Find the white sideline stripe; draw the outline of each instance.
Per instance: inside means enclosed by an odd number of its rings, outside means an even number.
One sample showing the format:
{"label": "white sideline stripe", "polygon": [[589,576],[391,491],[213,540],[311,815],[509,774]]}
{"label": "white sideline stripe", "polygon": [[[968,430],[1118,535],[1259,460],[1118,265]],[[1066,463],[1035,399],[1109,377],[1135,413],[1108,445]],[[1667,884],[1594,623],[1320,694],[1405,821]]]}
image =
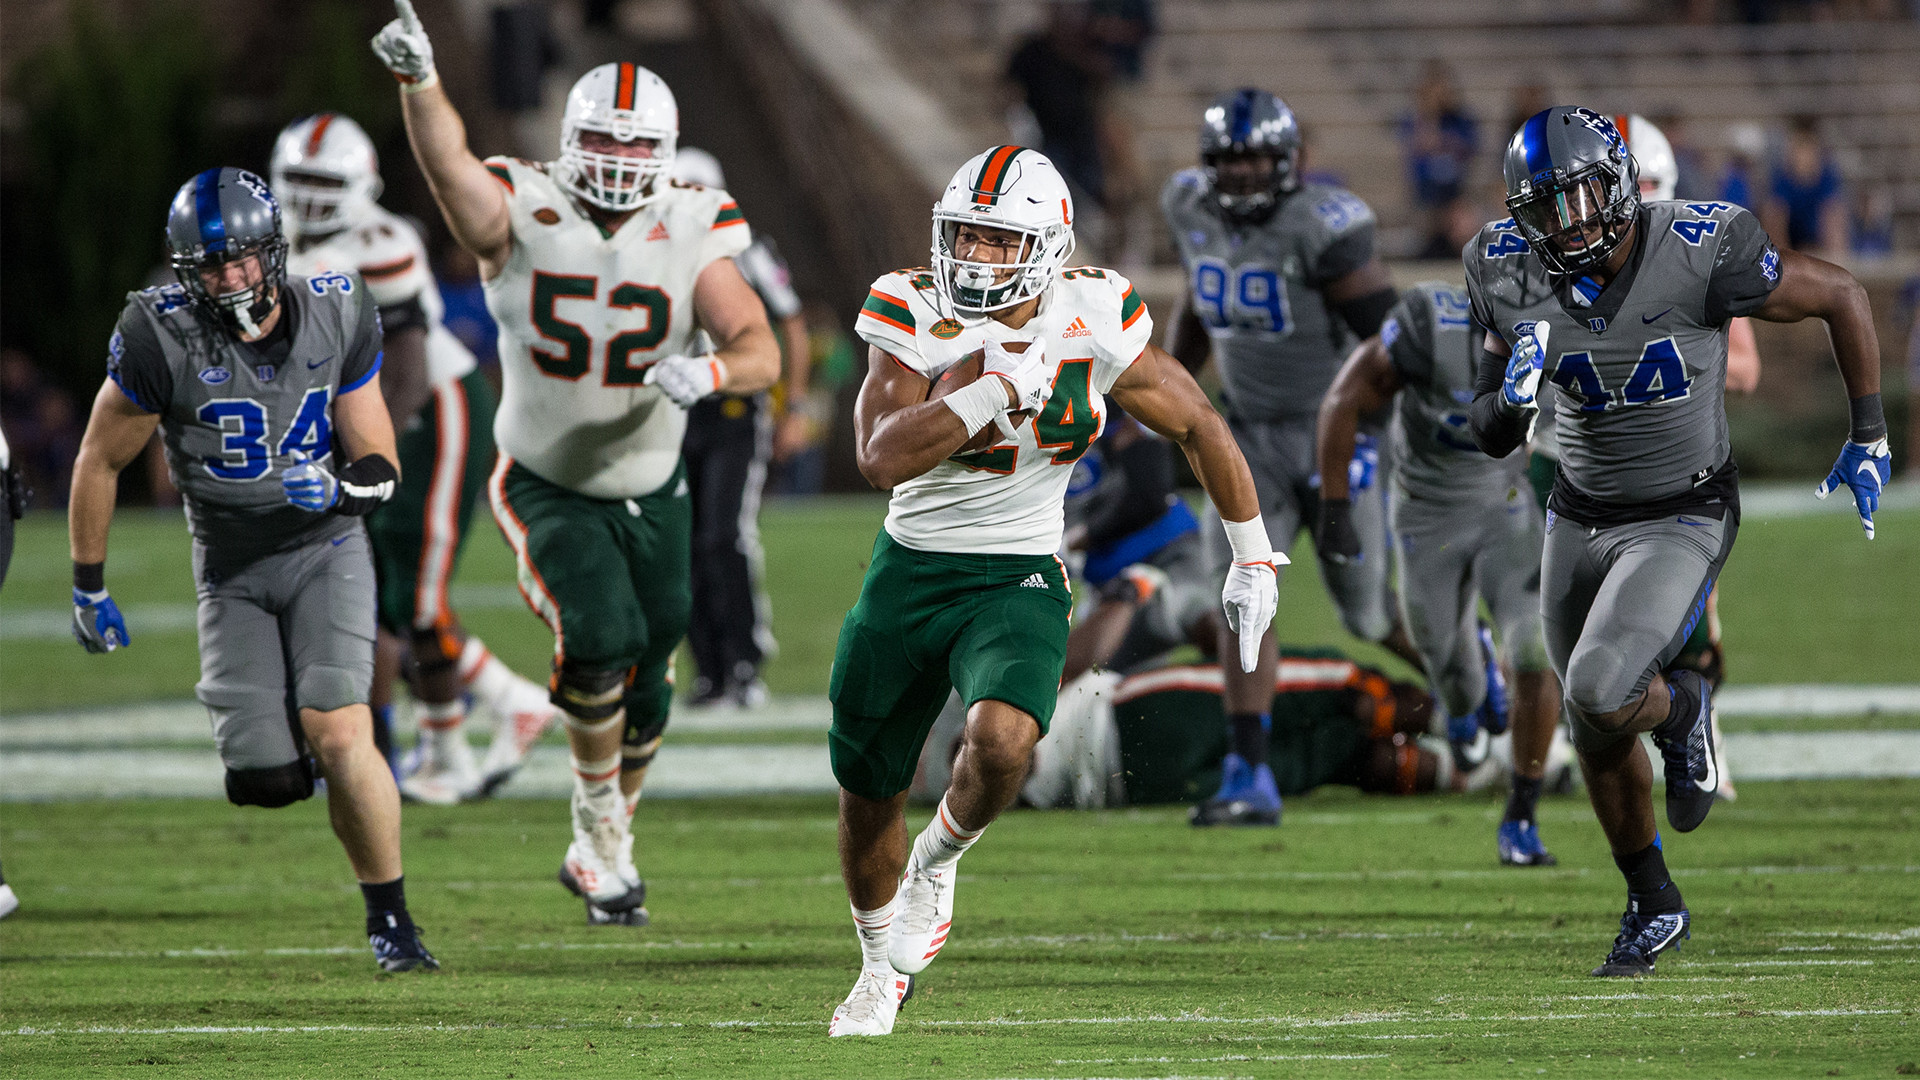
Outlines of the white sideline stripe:
{"label": "white sideline stripe", "polygon": [[1920,714],[1920,685],[1775,684],[1727,687],[1713,697],[1722,718],[1754,716],[1826,716],[1880,713]]}
{"label": "white sideline stripe", "polygon": [[[232,1034],[290,1034],[342,1032],[387,1034],[428,1032],[609,1030],[679,1028],[825,1028],[828,1020],[790,1021],[741,1019],[714,1021],[660,1021],[619,1024],[594,1023],[539,1025],[471,1024],[353,1025],[182,1025],[147,1027],[98,1025],[53,1027],[25,1026],[0,1031],[0,1036]],[[969,1020],[932,1020],[900,1021],[921,1028],[981,1027],[1112,1026],[1154,1024],[1244,1026],[1259,1025],[1289,1028],[1325,1028],[1379,1024],[1489,1024],[1602,1019],[1670,1018],[1670,1014],[1657,1012],[1613,1013],[1609,1012],[1471,1016],[1457,1014],[1443,1015],[1363,1014],[1333,1018],[1264,1017],[1242,1018],[1204,1016],[1195,1014],[1017,1019],[998,1017]],[[1693,1013],[1699,1019],[1751,1019],[1906,1015],[1910,1009],[1872,1009],[1749,1010]],[[1364,1038],[1422,1038],[1435,1036],[1354,1036],[1340,1037]],[[1304,1060],[1310,1056],[1301,1056],[1260,1060]],[[1232,1058],[1192,1060],[1238,1060]]]}

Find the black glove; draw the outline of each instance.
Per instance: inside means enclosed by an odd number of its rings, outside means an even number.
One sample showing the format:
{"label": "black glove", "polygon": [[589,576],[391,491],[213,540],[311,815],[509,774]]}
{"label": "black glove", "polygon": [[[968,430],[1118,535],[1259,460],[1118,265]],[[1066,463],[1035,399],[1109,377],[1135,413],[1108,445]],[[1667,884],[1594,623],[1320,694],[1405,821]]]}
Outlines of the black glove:
{"label": "black glove", "polygon": [[1315,533],[1315,540],[1319,556],[1340,565],[1360,563],[1362,556],[1361,542],[1352,522],[1352,504],[1350,499],[1334,499],[1322,498],[1320,502],[1318,526]]}

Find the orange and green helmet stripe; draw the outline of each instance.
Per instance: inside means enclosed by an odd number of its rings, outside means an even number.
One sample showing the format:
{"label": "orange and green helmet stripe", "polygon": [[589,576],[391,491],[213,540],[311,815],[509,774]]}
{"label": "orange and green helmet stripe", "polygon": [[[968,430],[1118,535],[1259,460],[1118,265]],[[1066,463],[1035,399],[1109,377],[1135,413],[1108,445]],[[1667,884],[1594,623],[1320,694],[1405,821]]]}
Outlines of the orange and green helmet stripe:
{"label": "orange and green helmet stripe", "polygon": [[915,320],[906,302],[872,288],[861,313],[909,334],[915,333]]}
{"label": "orange and green helmet stripe", "polygon": [[1145,311],[1144,305],[1130,283],[1122,297],[1122,330],[1130,329]]}
{"label": "orange and green helmet stripe", "polygon": [[994,148],[987,153],[986,158],[972,185],[974,202],[980,205],[995,206],[1008,180],[1011,164],[1024,148],[1010,145],[1002,145]]}
{"label": "orange and green helmet stripe", "polygon": [[618,68],[616,96],[613,107],[622,110],[630,110],[634,107],[636,75],[636,65],[629,62],[620,62]]}
{"label": "orange and green helmet stripe", "polygon": [[310,157],[319,154],[326,133],[337,114],[327,112],[316,115],[314,125],[309,134],[305,150],[306,155]]}

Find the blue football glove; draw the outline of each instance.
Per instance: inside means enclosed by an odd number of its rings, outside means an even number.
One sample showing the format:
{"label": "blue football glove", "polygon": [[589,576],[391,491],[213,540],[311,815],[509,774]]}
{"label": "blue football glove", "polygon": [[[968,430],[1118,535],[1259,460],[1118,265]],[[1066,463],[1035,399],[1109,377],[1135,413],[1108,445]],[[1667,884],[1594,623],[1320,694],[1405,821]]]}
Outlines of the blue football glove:
{"label": "blue football glove", "polygon": [[1816,489],[1816,496],[1823,499],[1843,487],[1851,489],[1862,526],[1869,540],[1874,539],[1875,529],[1872,514],[1878,507],[1880,494],[1891,478],[1891,460],[1888,440],[1883,437],[1870,444],[1848,441],[1831,471]]}
{"label": "blue football glove", "polygon": [[1350,495],[1366,491],[1372,486],[1378,470],[1379,455],[1376,437],[1361,432],[1356,437],[1355,452],[1348,465]]}
{"label": "blue football glove", "polygon": [[327,511],[339,501],[340,489],[337,479],[323,467],[312,461],[306,452],[295,450],[290,455],[295,464],[282,472],[283,489],[290,504],[308,511],[318,513]]}
{"label": "blue football glove", "polygon": [[1550,328],[1549,323],[1537,321],[1529,331],[1518,336],[1503,380],[1502,395],[1507,404],[1517,408],[1531,409],[1538,408],[1536,394],[1543,368]]}
{"label": "blue football glove", "polygon": [[90,653],[106,653],[130,643],[130,636],[123,616],[105,589],[94,592],[84,592],[77,587],[73,591],[74,608],[72,630],[77,641]]}

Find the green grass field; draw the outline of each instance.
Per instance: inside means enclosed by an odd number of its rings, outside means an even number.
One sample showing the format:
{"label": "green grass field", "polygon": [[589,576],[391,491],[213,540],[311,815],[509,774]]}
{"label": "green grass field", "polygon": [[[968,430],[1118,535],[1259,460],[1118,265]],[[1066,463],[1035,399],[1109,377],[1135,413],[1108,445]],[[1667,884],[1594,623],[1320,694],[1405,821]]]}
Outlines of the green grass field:
{"label": "green grass field", "polygon": [[[1883,511],[1877,516],[1879,538],[1868,544],[1845,513],[1745,523],[1723,580],[1721,605],[1733,680],[1741,683],[1920,681],[1920,621],[1912,617],[1920,574],[1920,511]],[[189,538],[177,513],[136,510],[115,519],[107,579],[129,622],[134,645],[107,657],[89,656],[64,637],[11,638],[0,644],[0,713],[191,697],[198,670],[190,609],[193,601]],[[854,600],[886,504],[877,496],[769,503],[762,517],[768,580],[781,652],[764,673],[775,693],[824,695],[839,623]],[[518,671],[542,679],[551,655],[551,635],[516,596],[511,554],[490,522],[478,517],[459,572],[458,585],[485,603],[462,605],[462,620]],[[70,580],[63,516],[41,512],[22,522],[14,564],[0,603],[0,626],[25,615],[64,620]],[[1285,642],[1302,645],[1337,643],[1357,658],[1405,672],[1387,653],[1345,636],[1315,572],[1310,542],[1303,537],[1283,587],[1278,626]],[[171,629],[153,629],[154,604],[176,616]]]}
{"label": "green grass field", "polygon": [[1589,979],[1611,938],[1622,891],[1583,800],[1548,799],[1541,828],[1563,862],[1553,870],[1499,869],[1490,842],[1500,803],[1490,798],[1369,799],[1339,788],[1292,800],[1282,830],[1194,832],[1175,810],[1009,813],[965,859],[954,935],[886,1040],[827,1040],[824,1023],[854,978],[858,956],[836,870],[832,803],[825,799],[645,802],[636,829],[655,922],[648,930],[585,927],[578,904],[555,884],[557,806],[511,800],[452,809],[409,808],[405,828],[412,907],[446,969],[437,975],[377,976],[359,931],[360,909],[317,802],[271,813],[205,802],[6,805],[0,846],[27,905],[0,926],[0,1076],[704,1077],[1889,1076],[1920,1057],[1919,782],[1755,783],[1693,835],[1668,837],[1668,853],[1697,920],[1693,939],[1645,981]]}

